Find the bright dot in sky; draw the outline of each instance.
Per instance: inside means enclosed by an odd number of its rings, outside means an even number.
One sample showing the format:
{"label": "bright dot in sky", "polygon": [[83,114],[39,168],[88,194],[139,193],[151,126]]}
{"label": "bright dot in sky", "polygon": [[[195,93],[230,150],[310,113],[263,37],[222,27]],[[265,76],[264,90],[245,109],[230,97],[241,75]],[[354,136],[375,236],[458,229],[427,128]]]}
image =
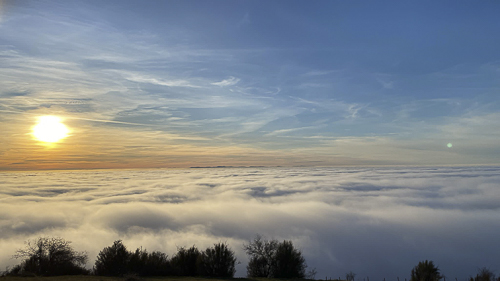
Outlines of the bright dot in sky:
{"label": "bright dot in sky", "polygon": [[452,143],[448,143],[447,146],[448,148],[452,148],[453,144],[452,146]]}
{"label": "bright dot in sky", "polygon": [[60,118],[55,116],[43,116],[38,118],[38,122],[32,129],[34,137],[38,140],[44,142],[50,143],[57,142],[64,138],[68,136],[69,132],[70,132],[68,128],[62,123]]}

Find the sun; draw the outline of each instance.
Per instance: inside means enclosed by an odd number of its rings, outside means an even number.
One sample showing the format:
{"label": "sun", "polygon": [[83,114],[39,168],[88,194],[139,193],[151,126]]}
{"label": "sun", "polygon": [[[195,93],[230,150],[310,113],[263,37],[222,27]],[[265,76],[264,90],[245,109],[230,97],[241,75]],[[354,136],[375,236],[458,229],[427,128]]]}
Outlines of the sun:
{"label": "sun", "polygon": [[38,118],[38,122],[32,129],[32,133],[35,138],[39,141],[47,143],[53,143],[58,142],[65,138],[69,135],[70,131],[61,121],[61,118],[54,116],[42,116]]}

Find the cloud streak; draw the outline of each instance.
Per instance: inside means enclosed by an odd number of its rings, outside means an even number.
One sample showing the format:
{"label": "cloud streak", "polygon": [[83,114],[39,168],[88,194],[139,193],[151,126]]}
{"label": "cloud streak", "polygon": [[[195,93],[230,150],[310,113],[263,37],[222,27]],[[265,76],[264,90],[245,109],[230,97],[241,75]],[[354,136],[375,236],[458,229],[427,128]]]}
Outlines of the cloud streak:
{"label": "cloud streak", "polygon": [[219,86],[221,87],[228,86],[232,86],[237,84],[240,80],[240,79],[231,76],[227,79],[221,80],[223,81],[211,83],[213,85]]}

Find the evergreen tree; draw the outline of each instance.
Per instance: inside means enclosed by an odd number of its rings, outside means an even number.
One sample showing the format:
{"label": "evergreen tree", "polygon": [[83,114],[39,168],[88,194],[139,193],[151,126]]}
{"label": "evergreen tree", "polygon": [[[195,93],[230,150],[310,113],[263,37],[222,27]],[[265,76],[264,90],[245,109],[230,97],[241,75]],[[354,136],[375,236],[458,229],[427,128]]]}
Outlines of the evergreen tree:
{"label": "evergreen tree", "polygon": [[425,260],[418,263],[418,265],[413,268],[411,272],[411,281],[438,281],[443,278],[442,277],[439,271],[438,267],[436,267],[432,261]]}
{"label": "evergreen tree", "polygon": [[122,276],[128,272],[128,265],[131,254],[126,248],[123,244],[121,240],[116,240],[118,241],[114,241],[113,245],[105,248],[98,254],[95,264],[94,270],[96,275],[109,276]]}
{"label": "evergreen tree", "polygon": [[286,240],[280,243],[279,243],[276,251],[275,260],[274,278],[304,278],[305,276],[306,263],[300,251],[294,248],[293,243]]}

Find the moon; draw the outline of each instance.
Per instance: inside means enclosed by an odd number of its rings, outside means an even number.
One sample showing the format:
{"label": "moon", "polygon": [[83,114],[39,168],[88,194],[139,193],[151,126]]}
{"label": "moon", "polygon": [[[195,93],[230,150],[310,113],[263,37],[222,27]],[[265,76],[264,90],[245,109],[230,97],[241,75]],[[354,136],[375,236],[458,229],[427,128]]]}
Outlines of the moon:
{"label": "moon", "polygon": [[62,122],[61,118],[54,116],[42,116],[38,118],[38,122],[32,129],[32,133],[36,140],[46,143],[53,143],[58,142],[65,138],[69,135],[70,131]]}
{"label": "moon", "polygon": [[448,148],[452,148],[453,144],[452,146],[452,143],[448,143],[447,146]]}

